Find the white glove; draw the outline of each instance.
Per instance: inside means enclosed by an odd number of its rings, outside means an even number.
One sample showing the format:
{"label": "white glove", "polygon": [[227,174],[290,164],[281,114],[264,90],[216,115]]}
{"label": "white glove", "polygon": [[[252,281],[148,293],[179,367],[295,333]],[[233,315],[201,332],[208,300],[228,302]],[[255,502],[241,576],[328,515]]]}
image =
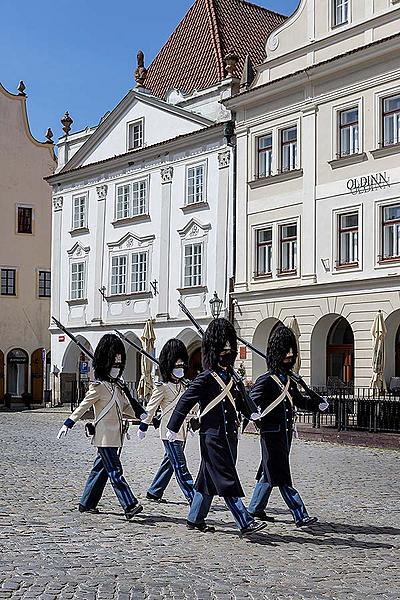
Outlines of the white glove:
{"label": "white glove", "polygon": [[144,421],[147,416],[147,412],[145,412],[140,415],[140,420],[143,421]]}
{"label": "white glove", "polygon": [[69,430],[69,428],[65,425],[63,425],[60,429],[57,436],[57,439],[61,439],[64,436],[66,436]]}
{"label": "white glove", "polygon": [[258,420],[263,417],[262,416],[262,415],[259,411],[258,413],[252,413],[250,417],[251,420],[254,421]]}
{"label": "white glove", "polygon": [[166,431],[166,437],[169,442],[172,442],[176,441],[177,437],[177,433],[173,432],[168,429]]}
{"label": "white glove", "polygon": [[328,402],[326,397],[324,395],[323,399],[324,401],[319,404],[319,410],[322,412],[326,411],[329,406],[329,402]]}
{"label": "white glove", "polygon": [[146,432],[139,429],[137,431],[137,437],[139,440],[143,440],[146,436]]}

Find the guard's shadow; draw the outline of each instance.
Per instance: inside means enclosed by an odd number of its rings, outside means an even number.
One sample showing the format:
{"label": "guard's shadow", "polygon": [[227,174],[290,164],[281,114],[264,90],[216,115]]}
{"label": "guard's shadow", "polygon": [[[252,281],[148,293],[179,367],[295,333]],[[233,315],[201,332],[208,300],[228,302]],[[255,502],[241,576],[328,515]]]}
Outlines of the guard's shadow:
{"label": "guard's shadow", "polygon": [[304,530],[305,531],[313,535],[322,535],[332,533],[358,535],[388,535],[395,536],[400,535],[400,529],[395,527],[387,526],[363,525],[352,525],[344,523],[330,522],[317,522],[314,526]]}
{"label": "guard's shadow", "polygon": [[[303,544],[319,546],[347,547],[361,549],[393,549],[397,547],[391,544],[388,544],[376,542],[365,542],[351,538],[350,539],[346,538],[332,537],[328,538],[306,537],[302,537],[291,535],[285,535],[273,534],[268,531],[258,534],[254,534],[250,537],[246,538],[250,543],[259,544],[257,545],[278,546],[284,544]],[[311,530],[307,532],[311,534]],[[316,530],[313,534],[317,534]],[[227,531],[224,535],[228,535]]]}

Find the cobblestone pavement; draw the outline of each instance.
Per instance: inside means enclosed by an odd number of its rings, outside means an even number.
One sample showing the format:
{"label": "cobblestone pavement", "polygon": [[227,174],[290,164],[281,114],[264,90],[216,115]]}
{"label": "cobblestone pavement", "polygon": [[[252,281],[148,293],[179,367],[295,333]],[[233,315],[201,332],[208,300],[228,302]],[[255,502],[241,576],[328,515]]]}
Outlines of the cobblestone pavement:
{"label": "cobblestone pavement", "polygon": [[[187,507],[173,480],[165,496],[171,503],[164,505],[149,504],[143,497],[162,455],[161,444],[153,430],[142,443],[133,435],[123,452],[126,476],[136,494],[143,499],[144,511],[134,522],[127,522],[109,485],[102,501],[100,515],[79,514],[76,505],[95,452],[84,436],[82,422],[62,442],[55,439],[60,423],[56,414],[0,414],[0,599],[140,600],[145,599],[269,599],[273,600],[308,599],[353,600],[399,599],[400,595],[399,559],[400,533],[399,477],[400,453],[393,451],[338,446],[297,441],[292,452],[293,473],[311,514],[319,516],[320,524],[307,531],[296,529],[277,491],[272,495],[271,510],[277,521],[251,539],[241,539],[221,500],[215,501],[209,520],[218,530],[213,534],[190,533],[185,527]],[[250,495],[259,455],[257,436],[244,436],[240,446],[239,469],[245,489]],[[194,474],[198,464],[198,437],[189,440],[187,455]]]}

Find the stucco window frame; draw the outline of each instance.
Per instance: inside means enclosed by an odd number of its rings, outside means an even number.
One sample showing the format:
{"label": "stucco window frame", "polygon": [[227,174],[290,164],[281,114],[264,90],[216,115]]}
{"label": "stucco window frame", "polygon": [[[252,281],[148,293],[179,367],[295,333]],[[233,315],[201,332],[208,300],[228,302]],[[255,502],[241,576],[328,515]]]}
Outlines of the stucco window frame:
{"label": "stucco window frame", "polygon": [[[68,299],[65,301],[70,305],[88,304],[87,293],[88,264],[87,256],[82,257],[71,258],[69,261],[69,280]],[[72,264],[84,264],[83,281],[83,293],[82,297],[76,298],[72,298]]]}
{"label": "stucco window frame", "polygon": [[[109,249],[108,266],[107,301],[111,301],[147,298],[152,296],[150,289],[150,281],[152,270],[152,265],[153,243],[151,241],[143,245],[139,245],[133,248],[127,248]],[[147,256],[146,261],[146,283],[145,290],[137,292],[131,292],[132,255],[139,254],[144,252]],[[111,291],[112,269],[112,258],[117,256],[127,256],[126,285],[126,289],[125,293],[120,293],[112,294]]]}
{"label": "stucco window frame", "polygon": [[[181,284],[179,290],[181,294],[183,290],[184,292],[189,293],[188,291],[191,290],[203,291],[206,286],[207,278],[207,250],[206,235],[201,237],[187,239],[183,240],[181,246]],[[201,267],[201,278],[200,283],[192,286],[185,286],[185,248],[188,246],[192,246],[196,244],[198,244],[202,247],[201,260],[202,258]]]}
{"label": "stucco window frame", "polygon": [[[138,222],[148,221],[150,218],[150,189],[151,179],[149,173],[144,176],[138,176],[128,179],[130,180],[115,183],[114,190],[113,219],[111,223],[114,227],[126,224],[132,224]],[[146,181],[145,211],[143,213],[131,214],[126,217],[117,218],[118,187],[129,186],[130,201],[129,201],[132,206],[132,194],[133,196],[132,185],[135,183]]]}
{"label": "stucco window frame", "polygon": [[1,276],[1,270],[5,269],[7,270],[11,270],[15,272],[14,287],[15,294],[2,294],[1,291],[1,280],[0,283],[0,297],[9,299],[14,298],[18,298],[19,296],[19,268],[16,266],[10,265],[6,265],[2,264],[1,266],[0,264],[0,278]]}
{"label": "stucco window frame", "polygon": [[[332,105],[332,119],[331,130],[333,133],[331,147],[331,161],[329,161],[331,168],[334,168],[348,164],[352,164],[366,160],[366,155],[364,149],[365,136],[364,135],[364,99],[361,95],[356,98]],[[341,113],[355,107],[358,109],[359,149],[358,153],[351,154],[347,156],[340,156],[340,131],[339,122]]]}
{"label": "stucco window frame", "polygon": [[[89,201],[89,191],[78,193],[72,195],[72,200],[71,205],[72,209],[71,214],[71,228],[70,233],[72,236],[75,235],[89,233],[88,225]],[[84,212],[84,224],[80,226],[76,227],[74,226],[75,204],[75,198],[85,197]]]}
{"label": "stucco window frame", "polygon": [[[360,203],[338,208],[332,210],[332,220],[331,229],[333,233],[332,238],[332,258],[331,260],[333,268],[331,270],[332,275],[336,276],[344,273],[353,272],[361,272],[363,269],[363,205]],[[358,263],[339,265],[339,246],[340,242],[339,237],[339,221],[341,216],[350,213],[354,213],[358,212]]]}
{"label": "stucco window frame", "polygon": [[[185,179],[184,183],[185,187],[184,196],[184,205],[180,208],[182,208],[183,212],[188,212],[195,211],[197,206],[199,210],[200,209],[209,208],[208,197],[208,158],[197,160],[193,160],[185,164]],[[193,202],[188,203],[189,190],[189,186],[188,173],[189,169],[200,166],[204,167],[203,168],[203,197],[201,201]]]}
{"label": "stucco window frame", "polygon": [[[276,262],[276,279],[293,279],[301,277],[301,218],[299,215],[291,218],[290,217],[276,221],[276,243],[277,247]],[[296,271],[281,271],[281,261],[282,257],[281,246],[281,233],[282,227],[292,224],[296,224]]]}
{"label": "stucco window frame", "polygon": [[[145,119],[144,117],[140,117],[138,118],[133,120],[126,123],[126,151],[128,152],[144,148],[145,146]],[[141,125],[142,142],[141,145],[136,147],[132,148],[129,147],[129,134],[130,126],[133,125],[137,124],[140,123]]]}
{"label": "stucco window frame", "polygon": [[[15,234],[19,236],[34,236],[35,234],[35,206],[32,204],[19,202],[15,204]],[[30,233],[24,232],[19,232],[18,229],[18,209],[21,208],[28,208],[32,209],[32,230]]]}
{"label": "stucco window frame", "polygon": [[397,153],[400,153],[400,143],[386,146],[383,145],[383,100],[395,95],[400,95],[400,85],[385,88],[385,89],[374,94],[374,118],[375,122],[374,131],[374,149],[370,151],[374,159]]}
{"label": "stucco window frame", "polygon": [[[277,251],[276,244],[277,224],[275,221],[271,221],[256,225],[251,228],[251,246],[252,250],[251,254],[252,258],[251,267],[251,281],[254,283],[265,281],[269,281],[273,279],[274,275],[277,271],[276,252]],[[257,254],[257,240],[258,232],[267,229],[271,229],[272,235],[272,240],[271,245],[272,249],[271,266],[271,273],[259,274],[257,272],[258,261]]]}
{"label": "stucco window frame", "polygon": [[336,31],[343,28],[351,26],[352,22],[352,0],[348,0],[348,17],[347,21],[340,23],[335,23],[335,4],[336,0],[329,0],[329,29],[332,31]]}
{"label": "stucco window frame", "polygon": [[392,258],[384,259],[382,258],[383,244],[384,241],[383,236],[383,208],[393,205],[400,205],[400,196],[394,196],[389,199],[380,199],[375,202],[375,228],[374,226],[375,234],[375,261],[374,268],[375,270],[384,269],[392,266],[396,267],[400,266],[400,256]]}
{"label": "stucco window frame", "polygon": [[[302,169],[302,154],[301,149],[302,145],[301,126],[301,117],[282,124],[276,127],[275,136],[275,148],[277,148],[275,159],[275,174],[284,176],[290,173],[299,173]],[[296,163],[294,169],[282,170],[282,162],[283,158],[282,153],[284,144],[282,142],[282,132],[289,129],[296,127]],[[274,171],[271,176],[272,178],[274,175]],[[273,164],[274,166],[274,159]]]}

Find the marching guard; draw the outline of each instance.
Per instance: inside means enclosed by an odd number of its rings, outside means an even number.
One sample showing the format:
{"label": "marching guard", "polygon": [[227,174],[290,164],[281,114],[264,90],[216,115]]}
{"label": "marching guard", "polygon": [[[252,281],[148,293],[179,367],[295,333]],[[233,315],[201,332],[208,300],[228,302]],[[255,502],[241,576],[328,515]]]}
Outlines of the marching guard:
{"label": "marching guard", "polygon": [[98,453],[81,497],[78,508],[80,512],[99,513],[97,505],[101,498],[108,478],[128,520],[141,512],[143,508],[140,504],[123,476],[123,468],[119,456],[125,434],[123,417],[134,418],[144,416],[144,411],[140,404],[136,402],[133,408],[123,390],[124,386],[120,379],[126,363],[126,355],[124,346],[121,340],[114,334],[106,334],[101,339],[96,349],[93,360],[93,364],[96,380],[91,384],[85,397],[72,414],[65,421],[58,434],[58,439],[66,435],[78,420],[92,407],[95,415],[94,428],[92,443],[97,448]]}
{"label": "marching guard", "polygon": [[[261,411],[261,417],[257,424],[260,429],[261,455],[261,463],[257,476],[257,481],[248,510],[252,516],[264,521],[270,520],[265,511],[273,487],[278,487],[283,498],[293,516],[296,526],[309,526],[316,522],[318,518],[309,516],[299,492],[293,487],[289,460],[293,431],[295,405],[309,411],[327,410],[328,403],[320,396],[308,387],[300,377],[292,372],[298,353],[296,338],[290,329],[282,325],[273,332],[268,344],[266,360],[269,371],[258,378],[250,394],[251,398]],[[299,383],[307,393],[308,397],[304,396],[297,388]]]}
{"label": "marching guard", "polygon": [[165,454],[162,462],[146,494],[147,499],[164,504],[166,500],[162,496],[174,473],[177,481],[187,501],[191,504],[195,493],[193,479],[187,465],[184,449],[188,433],[188,423],[186,418],[181,426],[174,441],[169,441],[167,437],[167,423],[180,398],[187,387],[184,382],[189,360],[187,350],[183,342],[177,339],[169,339],[162,349],[159,358],[159,365],[162,381],[156,382],[153,393],[146,408],[148,416],[140,423],[137,433],[138,439],[143,439],[146,435],[147,430],[159,408],[161,409],[160,436],[164,446]]}
{"label": "marching guard", "polygon": [[237,339],[235,331],[230,322],[225,319],[220,318],[214,320],[208,327],[203,337],[202,350],[204,371],[198,375],[178,402],[167,424],[167,436],[170,441],[175,440],[186,417],[197,403],[200,408],[200,443],[201,463],[195,486],[196,490],[187,519],[187,528],[204,532],[215,531],[215,528],[207,525],[205,520],[211,507],[212,500],[215,495],[222,496],[231,512],[242,535],[249,535],[265,527],[267,523],[257,523],[244,506],[241,498],[244,494],[236,469],[238,434],[238,411],[251,418],[250,410],[234,383],[231,372],[237,353]]}

